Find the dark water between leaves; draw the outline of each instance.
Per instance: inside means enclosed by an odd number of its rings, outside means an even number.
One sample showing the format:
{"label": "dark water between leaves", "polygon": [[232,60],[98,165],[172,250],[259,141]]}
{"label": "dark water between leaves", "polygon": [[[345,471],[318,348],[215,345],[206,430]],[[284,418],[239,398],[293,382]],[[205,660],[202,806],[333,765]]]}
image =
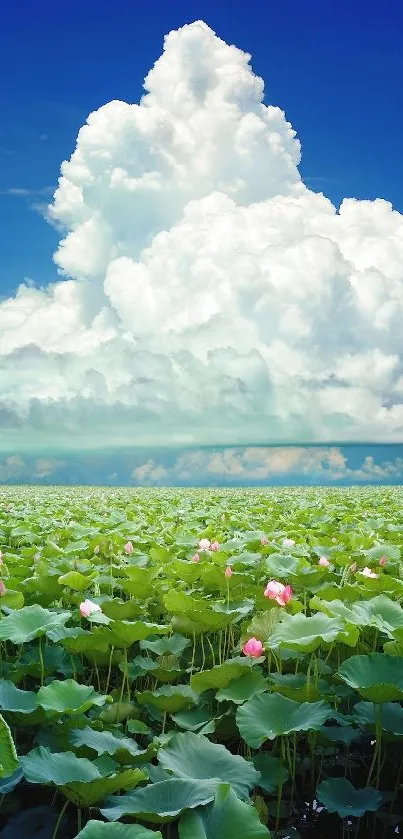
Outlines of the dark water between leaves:
{"label": "dark water between leaves", "polygon": [[[306,803],[292,818],[292,823],[287,826],[283,825],[277,834],[269,822],[272,839],[395,839],[403,836],[403,817],[393,814],[380,813],[370,814],[360,819],[342,820],[336,815],[330,814],[315,801]],[[9,805],[11,812],[5,811],[5,801],[0,812],[0,839],[52,839],[59,813],[63,803],[61,798],[53,807],[52,802],[53,795],[49,793],[38,797],[38,790],[21,784],[19,793]],[[58,839],[74,839],[78,832],[77,810],[71,805],[61,823],[58,833]],[[164,839],[179,839],[176,825],[148,825],[149,829],[161,830]],[[83,814],[82,825],[86,822],[87,817],[98,818],[99,812],[95,810],[91,813]],[[395,803],[402,806],[403,801]]]}

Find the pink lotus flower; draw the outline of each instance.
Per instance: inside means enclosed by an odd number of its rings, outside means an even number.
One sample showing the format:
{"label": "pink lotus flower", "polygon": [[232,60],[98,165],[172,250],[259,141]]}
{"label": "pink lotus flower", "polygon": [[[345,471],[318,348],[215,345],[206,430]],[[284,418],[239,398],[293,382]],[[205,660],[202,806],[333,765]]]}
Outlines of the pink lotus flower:
{"label": "pink lotus flower", "polygon": [[264,546],[268,544],[268,538],[265,534],[261,539],[261,544]]}
{"label": "pink lotus flower", "polygon": [[388,559],[386,556],[382,556],[379,561],[380,568],[381,567],[385,567],[388,561]]}
{"label": "pink lotus flower", "polygon": [[134,549],[131,541],[129,541],[125,544],[124,549],[126,553],[126,554],[130,555],[133,551]]}
{"label": "pink lotus flower", "polygon": [[227,566],[224,573],[225,573],[225,577],[228,579],[232,577],[233,573],[233,570],[231,566]]}
{"label": "pink lotus flower", "polygon": [[329,567],[330,563],[330,562],[327,557],[323,556],[319,559],[318,564],[321,567]]}
{"label": "pink lotus flower", "polygon": [[351,565],[350,565],[349,569],[351,573],[356,573],[358,567],[356,562],[355,562]]}
{"label": "pink lotus flower", "polygon": [[284,547],[289,548],[293,547],[295,544],[295,540],[289,538],[285,538],[282,543]]}
{"label": "pink lotus flower", "polygon": [[200,561],[200,557],[198,553],[195,553],[192,558],[192,562],[197,563]]}
{"label": "pink lotus flower", "polygon": [[261,656],[263,649],[263,644],[259,640],[254,637],[252,637],[243,645],[242,650],[243,654],[255,658],[256,658]]}
{"label": "pink lotus flower", "polygon": [[1,579],[0,582],[0,596],[4,596],[6,593],[6,587],[3,581]]}
{"label": "pink lotus flower", "polygon": [[275,599],[278,604],[282,606],[286,606],[289,601],[292,597],[293,593],[290,585],[285,586],[281,583],[277,581],[272,580],[267,583],[267,585],[263,595],[273,600]]}
{"label": "pink lotus flower", "polygon": [[219,550],[220,549],[220,545],[218,541],[215,541],[210,544],[210,550],[215,552]]}
{"label": "pink lotus flower", "polygon": [[203,551],[208,551],[210,548],[210,544],[211,546],[210,540],[206,538],[204,538],[199,541],[199,549]]}
{"label": "pink lotus flower", "polygon": [[359,573],[367,578],[378,578],[378,574],[377,574],[374,572],[368,567],[363,567],[365,568],[361,571]]}
{"label": "pink lotus flower", "polygon": [[90,600],[86,599],[85,601],[81,602],[79,607],[80,613],[82,617],[88,617],[92,614],[98,612],[102,612],[101,607]]}

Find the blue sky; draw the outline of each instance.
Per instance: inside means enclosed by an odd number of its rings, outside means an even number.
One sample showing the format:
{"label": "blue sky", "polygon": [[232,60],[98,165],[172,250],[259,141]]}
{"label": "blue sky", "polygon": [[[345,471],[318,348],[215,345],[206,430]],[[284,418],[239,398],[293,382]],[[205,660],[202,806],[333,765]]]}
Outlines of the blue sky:
{"label": "blue sky", "polygon": [[[39,481],[145,483],[322,482],[401,482],[403,431],[403,167],[400,139],[403,131],[401,37],[403,10],[398,0],[390,0],[385,11],[380,4],[289,0],[275,3],[181,2],[140,6],[126,0],[35,4],[26,1],[3,9],[0,52],[0,482]],[[53,200],[63,160],[63,181]]]}

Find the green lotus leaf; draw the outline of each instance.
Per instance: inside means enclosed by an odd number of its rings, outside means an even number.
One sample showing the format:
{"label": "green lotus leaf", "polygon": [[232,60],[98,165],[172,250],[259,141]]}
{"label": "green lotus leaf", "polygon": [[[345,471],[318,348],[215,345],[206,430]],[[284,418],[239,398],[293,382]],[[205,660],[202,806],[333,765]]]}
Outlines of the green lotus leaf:
{"label": "green lotus leaf", "polygon": [[360,586],[372,593],[376,594],[380,594],[385,592],[394,594],[399,597],[403,597],[403,581],[383,573],[376,578],[371,578],[360,575],[361,577],[360,582]]}
{"label": "green lotus leaf", "polygon": [[351,687],[357,690],[363,698],[376,703],[381,703],[403,699],[403,660],[395,656],[391,656],[381,653],[374,653],[367,655],[360,655],[352,656],[345,661],[339,669],[338,675]]}
{"label": "green lotus leaf", "polygon": [[370,702],[360,701],[353,707],[353,717],[357,725],[369,725],[374,727],[379,723],[383,730],[395,736],[399,737],[403,736],[403,708],[400,704],[392,702],[385,702],[380,706]]}
{"label": "green lotus leaf", "polygon": [[266,557],[264,562],[267,574],[270,578],[282,580],[287,580],[301,572],[304,567],[309,568],[309,563],[305,560],[286,554],[281,554],[273,553]]}
{"label": "green lotus leaf", "polygon": [[232,680],[236,679],[250,671],[251,665],[251,661],[249,657],[237,657],[224,661],[221,665],[217,665],[211,669],[200,672],[192,675],[190,681],[190,685],[193,691],[200,694],[209,689],[222,689],[228,686]]}
{"label": "green lotus leaf", "polygon": [[384,801],[384,795],[376,789],[369,787],[361,789],[355,789],[353,785],[345,778],[334,778],[323,781],[318,787],[316,793],[318,800],[322,802],[330,813],[337,812],[341,818],[345,818],[353,816],[358,817],[362,817],[366,811],[377,811]]}
{"label": "green lotus leaf", "polygon": [[117,647],[129,647],[138,641],[143,640],[152,635],[161,635],[170,633],[170,626],[166,625],[160,626],[156,624],[139,621],[132,622],[124,620],[114,621],[110,624],[111,639],[110,643]]}
{"label": "green lotus leaf", "polygon": [[[20,766],[14,771],[12,775],[9,775],[1,779],[1,768],[0,771],[0,796],[4,796],[8,793],[13,791],[23,778],[23,774],[22,770]],[[1,740],[1,733],[0,738]]]}
{"label": "green lotus leaf", "polygon": [[267,680],[263,677],[259,671],[255,670],[251,670],[240,677],[234,680],[226,687],[216,692],[216,699],[218,702],[229,701],[239,704],[247,700],[260,693],[270,690],[270,686]]}
{"label": "green lotus leaf", "polygon": [[215,729],[215,720],[221,717],[216,718],[212,712],[206,709],[196,708],[191,708],[193,709],[181,711],[173,715],[172,718],[178,727],[187,731],[192,731],[202,733],[212,733]]}
{"label": "green lotus leaf", "polygon": [[144,750],[140,749],[135,741],[125,736],[120,731],[115,734],[109,731],[97,731],[87,726],[82,729],[75,729],[70,732],[70,743],[76,747],[86,747],[95,751],[98,755],[107,754],[113,756],[120,750],[124,751],[129,755],[136,756],[141,753],[144,754]]}
{"label": "green lotus leaf", "polygon": [[106,615],[112,620],[116,621],[123,620],[127,620],[131,621],[142,614],[142,606],[136,603],[133,599],[127,600],[121,600],[117,598],[109,599],[101,600],[100,604],[103,612]]}
{"label": "green lotus leaf", "polygon": [[316,590],[316,596],[322,601],[332,601],[340,599],[342,594],[343,602],[353,602],[362,598],[363,594],[358,585],[346,584],[342,587],[332,584],[327,583]]}
{"label": "green lotus leaf", "polygon": [[24,596],[22,592],[8,588],[7,588],[6,592],[1,598],[1,608],[7,607],[10,609],[17,610],[21,609],[24,605]]}
{"label": "green lotus leaf", "polygon": [[260,821],[257,809],[250,804],[239,800],[229,784],[220,784],[217,788],[214,802],[206,807],[186,811],[181,817],[179,823],[179,839],[247,839],[270,839],[270,833],[267,827]]}
{"label": "green lotus leaf", "polygon": [[24,714],[30,714],[37,709],[37,701],[36,694],[31,691],[26,691],[18,689],[12,682],[2,679],[0,681],[0,710],[11,712],[16,712]]}
{"label": "green lotus leaf", "polygon": [[272,740],[279,736],[299,731],[315,730],[321,727],[331,714],[331,707],[324,701],[312,703],[298,703],[279,694],[262,694],[244,703],[238,709],[236,715],[236,722],[242,737],[251,748],[259,748],[267,740]]}
{"label": "green lotus leaf", "polygon": [[71,616],[71,612],[67,611],[56,613],[43,608],[39,605],[34,605],[30,606],[25,606],[21,609],[15,611],[0,620],[0,640],[8,640],[17,645],[22,644],[44,635],[55,626],[63,626]]}
{"label": "green lotus leaf", "polygon": [[318,700],[322,697],[334,693],[331,687],[325,680],[321,679],[315,681],[307,679],[307,675],[303,673],[288,674],[271,673],[268,678],[273,685],[273,690],[289,698],[299,702],[309,702]]}
{"label": "green lotus leaf", "polygon": [[180,618],[179,627],[189,621],[193,622],[201,627],[201,631],[215,631],[225,628],[231,621],[232,615],[226,614],[221,614],[210,609],[206,601],[201,598],[196,598],[181,591],[171,590],[164,595],[164,604],[167,611]]}
{"label": "green lotus leaf", "polygon": [[142,705],[147,704],[153,705],[161,711],[169,713],[175,713],[197,703],[198,697],[188,685],[182,685],[172,686],[168,685],[160,688],[154,691],[148,690],[136,693],[136,697],[138,704]]}
{"label": "green lotus leaf", "polygon": [[30,751],[27,755],[19,758],[25,779],[30,783],[39,784],[53,784],[59,787],[72,782],[89,782],[101,777],[101,773],[94,763],[85,758],[78,758],[73,752],[52,753],[47,747],[39,746]]}
{"label": "green lotus leaf", "polygon": [[358,601],[348,604],[348,605],[341,600],[327,601],[321,601],[317,598],[313,598],[310,604],[312,608],[317,608],[329,615],[336,615],[343,618],[350,623],[362,627],[369,626],[373,626],[393,637],[392,634],[395,630],[403,626],[403,610],[400,605],[384,595],[379,596],[363,601]]}
{"label": "green lotus leaf", "polygon": [[132,816],[147,822],[160,823],[171,821],[180,815],[183,811],[205,805],[213,800],[218,781],[214,779],[208,781],[177,778],[167,780],[151,784],[128,795],[112,796],[106,800],[105,805],[100,811],[103,816],[110,821],[115,821],[126,815]]}
{"label": "green lotus leaf", "polygon": [[145,723],[140,720],[136,719],[130,719],[127,724],[127,729],[130,733],[134,734],[143,735],[147,735],[151,734],[151,729]]}
{"label": "green lotus leaf", "polygon": [[96,573],[86,576],[75,570],[74,571],[70,571],[58,578],[58,583],[63,586],[70,588],[78,592],[82,592],[89,588],[93,583],[96,577]]}
{"label": "green lotus leaf", "polygon": [[47,636],[55,643],[61,643],[64,648],[69,652],[76,654],[91,652],[96,652],[107,653],[109,644],[109,638],[104,629],[96,629],[91,631],[82,629],[81,627],[73,627],[69,628],[63,627],[52,629]]}
{"label": "green lotus leaf", "polygon": [[248,799],[250,789],[258,785],[260,775],[252,764],[247,762],[243,757],[231,753],[223,745],[212,743],[202,735],[188,731],[174,735],[168,745],[158,751],[158,761],[163,768],[172,772],[178,777],[202,780],[207,780],[214,777],[225,783],[230,783],[238,796],[243,799]]}
{"label": "green lotus leaf", "polygon": [[268,793],[272,793],[279,788],[280,781],[282,785],[288,780],[289,774],[284,764],[280,762],[279,758],[271,756],[269,753],[262,751],[253,757],[253,763],[256,769],[260,774],[260,779],[258,785]]}
{"label": "green lotus leaf", "polygon": [[18,759],[14,743],[9,726],[0,714],[0,778],[8,778],[16,772],[19,766]]}
{"label": "green lotus leaf", "polygon": [[358,729],[351,726],[352,725],[344,726],[322,726],[319,731],[323,737],[333,743],[342,743],[348,747],[355,741],[360,740],[362,736],[362,732]]}
{"label": "green lotus leaf", "polygon": [[108,701],[112,700],[108,697],[103,695],[97,694],[93,686],[89,686],[77,683],[74,679],[68,679],[63,681],[59,680],[52,681],[49,685],[41,687],[37,694],[37,702],[44,710],[62,714],[74,714],[85,713],[90,707],[103,705]]}
{"label": "green lotus leaf", "polygon": [[74,782],[61,786],[61,792],[80,809],[91,807],[104,800],[107,795],[111,795],[122,790],[127,791],[133,789],[148,778],[146,773],[137,768],[132,769],[127,769],[107,777],[101,777],[90,781],[80,782]]}
{"label": "green lotus leaf", "polygon": [[203,598],[196,598],[182,591],[171,589],[164,596],[164,605],[168,612],[180,615],[182,614],[192,616],[192,612],[197,612],[202,611],[207,608]]}
{"label": "green lotus leaf", "polygon": [[136,710],[134,706],[131,702],[123,700],[107,706],[103,709],[100,715],[100,719],[107,724],[115,724],[120,723],[136,715]]}
{"label": "green lotus leaf", "polygon": [[173,635],[164,637],[157,640],[144,640],[140,641],[140,648],[148,650],[159,656],[170,654],[179,657],[191,643],[189,639],[181,635],[174,633]]}
{"label": "green lotus leaf", "polygon": [[275,608],[269,608],[262,612],[256,613],[247,627],[247,635],[245,636],[245,640],[250,637],[254,637],[263,642],[264,643],[272,634],[281,617],[281,613],[279,609]]}
{"label": "green lotus leaf", "polygon": [[352,632],[347,632],[344,621],[338,618],[331,618],[324,614],[319,613],[307,618],[304,614],[289,615],[285,612],[266,645],[272,648],[284,646],[290,649],[301,650],[305,652],[311,652],[317,649],[323,644],[331,644],[336,640],[355,646],[358,639],[358,633],[356,628],[351,628]]}
{"label": "green lotus leaf", "polygon": [[75,839],[163,839],[162,835],[160,831],[153,831],[139,825],[130,825],[119,823],[112,824],[99,821],[90,820],[81,832],[77,835]]}
{"label": "green lotus leaf", "polygon": [[378,562],[382,557],[386,557],[387,560],[399,560],[401,555],[401,550],[398,545],[393,544],[389,543],[383,543],[373,547],[368,550],[364,551],[365,555],[374,562]]}

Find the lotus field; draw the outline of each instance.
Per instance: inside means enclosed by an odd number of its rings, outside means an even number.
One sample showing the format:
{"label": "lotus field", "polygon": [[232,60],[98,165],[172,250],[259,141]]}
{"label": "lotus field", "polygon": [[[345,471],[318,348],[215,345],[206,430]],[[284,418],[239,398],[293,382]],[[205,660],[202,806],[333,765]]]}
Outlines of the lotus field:
{"label": "lotus field", "polygon": [[268,837],[391,837],[398,834],[403,811],[403,561],[402,491],[394,488],[332,489],[164,490],[3,487],[0,493],[0,839],[264,839]]}

